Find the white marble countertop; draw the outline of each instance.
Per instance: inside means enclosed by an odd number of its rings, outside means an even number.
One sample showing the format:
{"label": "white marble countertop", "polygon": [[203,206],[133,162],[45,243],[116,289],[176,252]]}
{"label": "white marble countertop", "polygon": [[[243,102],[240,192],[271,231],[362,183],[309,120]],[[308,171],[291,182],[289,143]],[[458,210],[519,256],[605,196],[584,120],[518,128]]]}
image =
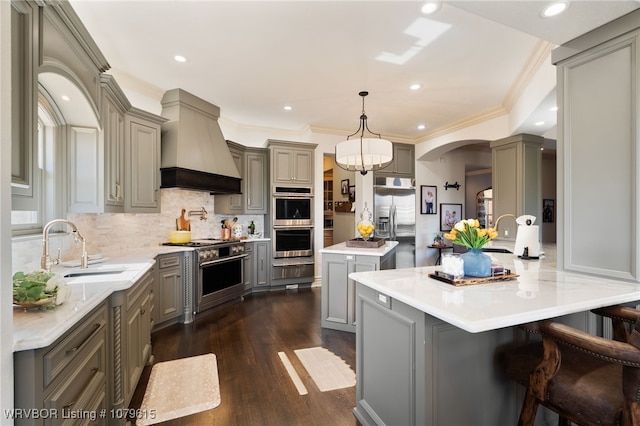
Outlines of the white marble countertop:
{"label": "white marble countertop", "polygon": [[386,241],[385,244],[380,247],[376,248],[348,247],[346,246],[346,242],[339,243],[332,246],[321,249],[319,253],[345,254],[348,255],[356,255],[377,256],[381,257],[385,255],[399,244],[397,241]]}
{"label": "white marble countertop", "polygon": [[469,332],[476,333],[569,314],[606,306],[640,300],[640,284],[564,271],[560,271],[546,265],[544,260],[521,260],[511,254],[490,253],[497,263],[503,264],[519,276],[516,280],[464,286],[455,286],[427,277],[438,267],[427,267],[351,273],[349,277],[366,286]]}
{"label": "white marble countertop", "polygon": [[[189,250],[193,248],[174,246],[159,246],[153,250],[145,249],[143,253],[128,253],[120,258],[110,258],[101,263],[90,265],[88,269],[114,269],[123,271],[112,274],[99,274],[64,278],[72,291],[71,298],[52,310],[33,310],[25,311],[19,307],[14,307],[13,318],[13,351],[18,351],[34,349],[49,346],[114,292],[128,289],[148,271],[155,263],[155,256],[159,254]],[[79,268],[70,268],[57,266],[51,270],[63,275],[70,272],[83,271]]]}

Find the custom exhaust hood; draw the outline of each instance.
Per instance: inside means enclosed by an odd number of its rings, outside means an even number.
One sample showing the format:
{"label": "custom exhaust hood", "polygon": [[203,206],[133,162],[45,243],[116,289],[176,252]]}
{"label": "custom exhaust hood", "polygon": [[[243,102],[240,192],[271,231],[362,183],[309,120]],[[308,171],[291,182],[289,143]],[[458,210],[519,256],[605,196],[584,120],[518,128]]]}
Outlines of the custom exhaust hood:
{"label": "custom exhaust hood", "polygon": [[218,123],[220,108],[181,89],[173,89],[166,92],[162,99],[162,116],[169,120],[162,125],[161,188],[181,188],[208,191],[216,194],[241,193],[241,178]]}

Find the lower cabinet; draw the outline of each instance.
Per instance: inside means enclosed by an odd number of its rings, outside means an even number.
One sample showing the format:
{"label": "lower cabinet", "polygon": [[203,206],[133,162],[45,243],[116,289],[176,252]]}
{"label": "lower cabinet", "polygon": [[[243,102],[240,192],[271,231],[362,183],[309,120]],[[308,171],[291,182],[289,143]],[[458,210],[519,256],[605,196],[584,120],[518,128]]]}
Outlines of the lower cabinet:
{"label": "lower cabinet", "polygon": [[154,283],[153,298],[154,303],[152,323],[154,329],[176,322],[175,320],[181,318],[184,313],[184,281],[182,272],[183,270],[183,253],[170,253],[156,256],[157,278]]}
{"label": "lower cabinet", "polygon": [[[111,401],[112,409],[116,410],[128,407],[144,367],[150,359],[151,353],[151,318],[152,302],[151,293],[156,271],[152,269],[144,274],[142,278],[127,290],[114,293],[110,299],[110,311],[112,327],[113,349],[113,377]],[[121,419],[123,424],[126,419]]]}
{"label": "lower cabinet", "polygon": [[383,256],[374,255],[322,253],[321,327],[351,332],[355,332],[356,322],[356,283],[347,277],[350,273],[390,269],[395,268],[395,249]]}
{"label": "lower cabinet", "polygon": [[255,276],[254,277],[255,288],[269,288],[271,283],[270,275],[271,245],[271,241],[261,241],[255,242],[254,265]]}
{"label": "lower cabinet", "polygon": [[98,307],[64,335],[48,347],[14,353],[15,395],[15,407],[21,411],[14,411],[15,425],[107,425],[109,416],[101,418],[99,413],[107,413],[108,404],[107,381],[109,364],[107,360],[108,349],[108,319],[107,302]]}
{"label": "lower cabinet", "polygon": [[244,260],[243,267],[243,275],[244,289],[245,293],[250,293],[253,287],[254,282],[255,270],[254,251],[256,243],[254,242],[246,242],[245,245],[245,252],[246,256]]}

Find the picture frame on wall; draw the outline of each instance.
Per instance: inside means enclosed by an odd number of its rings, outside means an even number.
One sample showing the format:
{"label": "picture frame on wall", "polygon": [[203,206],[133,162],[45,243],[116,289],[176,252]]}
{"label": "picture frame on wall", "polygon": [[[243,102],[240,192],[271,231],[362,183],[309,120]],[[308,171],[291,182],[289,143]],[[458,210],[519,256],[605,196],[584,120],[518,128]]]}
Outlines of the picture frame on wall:
{"label": "picture frame on wall", "polygon": [[349,179],[343,179],[345,180],[341,180],[341,194],[345,194],[343,195],[349,194],[349,190],[350,186],[349,183],[350,183]]}
{"label": "picture frame on wall", "polygon": [[348,190],[349,198],[349,202],[354,203],[356,200],[356,196],[355,185],[353,186],[349,186],[349,192]]}
{"label": "picture frame on wall", "polygon": [[421,185],[420,198],[421,202],[421,206],[420,210],[421,214],[437,214],[437,187],[429,185]]}
{"label": "picture frame on wall", "polygon": [[462,219],[462,204],[441,203],[439,207],[440,209],[440,231],[450,231],[456,223]]}
{"label": "picture frame on wall", "polygon": [[554,221],[555,212],[554,205],[554,200],[552,199],[543,199],[543,223],[553,223]]}

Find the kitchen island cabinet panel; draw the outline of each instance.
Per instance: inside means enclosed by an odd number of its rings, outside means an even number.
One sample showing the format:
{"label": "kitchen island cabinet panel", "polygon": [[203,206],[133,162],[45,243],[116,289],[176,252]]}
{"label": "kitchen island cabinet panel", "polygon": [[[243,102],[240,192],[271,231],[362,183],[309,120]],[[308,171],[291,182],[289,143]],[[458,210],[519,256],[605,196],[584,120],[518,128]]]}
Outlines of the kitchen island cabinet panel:
{"label": "kitchen island cabinet panel", "polygon": [[[355,332],[356,326],[356,282],[348,278],[349,273],[361,272],[395,268],[395,246],[382,254],[379,249],[372,250],[370,255],[366,255],[367,249],[359,249],[352,252],[338,253],[333,253],[322,251],[322,303],[321,307],[322,317],[322,327],[344,331]],[[344,243],[327,248],[327,250],[331,250],[336,247],[342,247]]]}
{"label": "kitchen island cabinet panel", "polygon": [[497,373],[495,367],[495,349],[515,340],[517,329],[509,328],[477,333],[469,333],[371,288],[359,285],[357,290],[359,327],[356,333],[356,370],[357,382],[355,415],[362,424],[445,425],[471,424],[488,426],[517,423],[519,398],[514,398],[515,384]]}

